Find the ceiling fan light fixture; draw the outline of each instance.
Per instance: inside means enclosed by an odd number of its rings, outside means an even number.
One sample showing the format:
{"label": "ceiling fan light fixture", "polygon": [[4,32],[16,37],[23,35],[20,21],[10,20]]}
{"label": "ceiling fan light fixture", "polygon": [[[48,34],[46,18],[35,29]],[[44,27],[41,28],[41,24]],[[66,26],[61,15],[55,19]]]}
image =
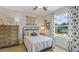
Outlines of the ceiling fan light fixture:
{"label": "ceiling fan light fixture", "polygon": [[47,11],[47,7],[43,6],[37,6],[33,8],[33,10],[40,9],[44,9],[42,10]]}
{"label": "ceiling fan light fixture", "polygon": [[40,9],[44,8],[42,6],[38,6],[39,10]]}

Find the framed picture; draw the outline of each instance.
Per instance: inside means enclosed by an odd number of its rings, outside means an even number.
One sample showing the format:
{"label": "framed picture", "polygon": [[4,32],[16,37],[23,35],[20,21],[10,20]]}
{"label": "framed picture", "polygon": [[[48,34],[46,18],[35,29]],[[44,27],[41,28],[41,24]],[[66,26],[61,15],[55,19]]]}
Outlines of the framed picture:
{"label": "framed picture", "polygon": [[46,20],[44,20],[44,26],[48,29],[50,29],[50,22],[49,22]]}
{"label": "framed picture", "polygon": [[50,29],[50,22],[47,22],[47,29]]}

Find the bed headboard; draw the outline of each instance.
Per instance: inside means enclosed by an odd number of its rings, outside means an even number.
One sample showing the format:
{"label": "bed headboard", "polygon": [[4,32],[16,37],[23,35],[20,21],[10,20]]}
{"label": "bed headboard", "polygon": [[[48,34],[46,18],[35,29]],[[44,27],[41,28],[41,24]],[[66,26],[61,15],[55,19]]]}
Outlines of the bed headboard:
{"label": "bed headboard", "polygon": [[24,26],[23,30],[24,28],[24,31],[34,31],[38,30],[38,26],[36,25],[28,25]]}
{"label": "bed headboard", "polygon": [[30,36],[29,32],[30,33],[35,32],[39,33],[38,30],[38,26],[36,25],[26,25],[25,27],[24,25],[23,32],[23,38],[24,40],[24,36]]}

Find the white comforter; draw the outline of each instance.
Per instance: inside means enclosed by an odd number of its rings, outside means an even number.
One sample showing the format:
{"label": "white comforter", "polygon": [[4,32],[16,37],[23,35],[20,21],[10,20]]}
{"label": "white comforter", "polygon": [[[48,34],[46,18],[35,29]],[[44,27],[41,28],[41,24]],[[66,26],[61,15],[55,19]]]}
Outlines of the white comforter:
{"label": "white comforter", "polygon": [[50,38],[46,36],[38,35],[40,36],[31,36],[30,38],[28,37],[24,37],[24,43],[29,53],[30,52],[37,52],[42,50],[43,49],[53,46],[53,42],[52,38]]}

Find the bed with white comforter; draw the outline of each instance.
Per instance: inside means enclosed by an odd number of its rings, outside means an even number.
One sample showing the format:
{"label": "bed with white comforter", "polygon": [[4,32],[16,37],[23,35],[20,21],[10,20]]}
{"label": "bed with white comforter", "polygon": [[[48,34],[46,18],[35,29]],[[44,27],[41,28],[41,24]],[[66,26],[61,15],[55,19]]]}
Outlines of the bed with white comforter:
{"label": "bed with white comforter", "polygon": [[29,53],[30,52],[38,52],[46,48],[51,47],[53,48],[54,47],[53,44],[53,39],[49,37],[41,35],[37,35],[39,36],[30,36],[32,37],[25,36],[24,39],[24,43]]}

